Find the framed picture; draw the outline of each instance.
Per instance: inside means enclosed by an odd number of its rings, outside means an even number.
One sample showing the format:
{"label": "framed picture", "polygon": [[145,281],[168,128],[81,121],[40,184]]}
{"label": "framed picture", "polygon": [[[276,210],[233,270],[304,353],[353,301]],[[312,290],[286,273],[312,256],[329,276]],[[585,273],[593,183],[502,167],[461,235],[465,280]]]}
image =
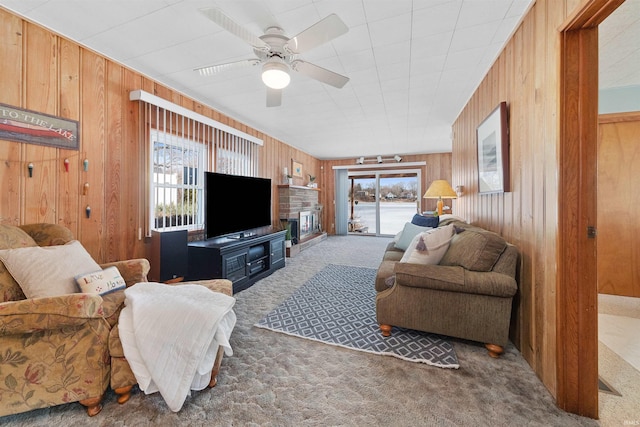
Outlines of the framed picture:
{"label": "framed picture", "polygon": [[295,177],[303,177],[302,167],[302,163],[292,159],[292,176]]}
{"label": "framed picture", "polygon": [[510,191],[509,180],[509,146],[508,127],[507,106],[506,102],[501,102],[477,128],[478,164],[478,186],[480,194],[501,193]]}

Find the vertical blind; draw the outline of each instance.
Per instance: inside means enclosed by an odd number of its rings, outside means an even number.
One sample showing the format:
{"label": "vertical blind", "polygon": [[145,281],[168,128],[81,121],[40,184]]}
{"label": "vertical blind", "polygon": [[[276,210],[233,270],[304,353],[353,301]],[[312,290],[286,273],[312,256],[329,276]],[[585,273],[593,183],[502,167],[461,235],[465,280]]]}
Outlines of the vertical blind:
{"label": "vertical blind", "polygon": [[[151,230],[190,229],[202,229],[204,225],[204,171],[213,171],[229,174],[249,176],[257,176],[259,171],[259,150],[257,146],[262,141],[201,115],[166,101],[158,102],[146,102],[150,99],[134,98],[133,93],[129,98],[141,100],[140,107],[143,111],[145,159],[146,176],[148,180],[145,186],[145,236],[151,236]],[[158,98],[142,92],[154,98]]]}

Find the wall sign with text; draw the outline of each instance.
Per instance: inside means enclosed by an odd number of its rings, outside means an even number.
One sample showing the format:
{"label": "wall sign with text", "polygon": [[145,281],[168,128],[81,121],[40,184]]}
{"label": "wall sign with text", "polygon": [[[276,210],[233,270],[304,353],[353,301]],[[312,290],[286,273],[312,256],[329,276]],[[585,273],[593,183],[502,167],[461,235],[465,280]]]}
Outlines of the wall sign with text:
{"label": "wall sign with text", "polygon": [[0,103],[0,139],[43,145],[75,150],[79,150],[79,122],[15,107]]}

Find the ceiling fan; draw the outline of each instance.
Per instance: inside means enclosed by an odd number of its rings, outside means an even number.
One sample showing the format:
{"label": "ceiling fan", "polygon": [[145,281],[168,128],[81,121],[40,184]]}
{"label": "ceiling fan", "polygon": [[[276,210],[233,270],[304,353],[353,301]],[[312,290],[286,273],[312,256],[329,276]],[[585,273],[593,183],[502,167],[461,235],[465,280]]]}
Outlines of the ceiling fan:
{"label": "ceiling fan", "polygon": [[227,31],[243,40],[252,46],[256,58],[202,67],[193,69],[202,75],[207,76],[226,71],[262,64],[262,79],[267,88],[267,107],[281,106],[282,90],[290,83],[290,69],[314,79],[337,88],[341,88],[348,82],[350,78],[297,58],[298,55],[330,41],[339,36],[348,32],[348,28],[340,18],[334,14],[330,15],[293,37],[289,38],[281,28],[273,26],[266,29],[263,35],[257,36],[237,23],[217,8],[206,8],[199,11]]}

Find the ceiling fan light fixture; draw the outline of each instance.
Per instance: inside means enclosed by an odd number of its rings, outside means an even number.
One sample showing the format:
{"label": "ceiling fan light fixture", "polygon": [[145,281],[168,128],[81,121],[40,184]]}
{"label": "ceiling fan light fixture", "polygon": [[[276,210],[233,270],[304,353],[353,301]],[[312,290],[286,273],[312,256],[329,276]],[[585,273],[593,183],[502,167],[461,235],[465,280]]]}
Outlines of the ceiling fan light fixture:
{"label": "ceiling fan light fixture", "polygon": [[273,89],[284,89],[290,82],[289,67],[280,60],[275,60],[272,58],[263,65],[262,80],[265,85]]}

